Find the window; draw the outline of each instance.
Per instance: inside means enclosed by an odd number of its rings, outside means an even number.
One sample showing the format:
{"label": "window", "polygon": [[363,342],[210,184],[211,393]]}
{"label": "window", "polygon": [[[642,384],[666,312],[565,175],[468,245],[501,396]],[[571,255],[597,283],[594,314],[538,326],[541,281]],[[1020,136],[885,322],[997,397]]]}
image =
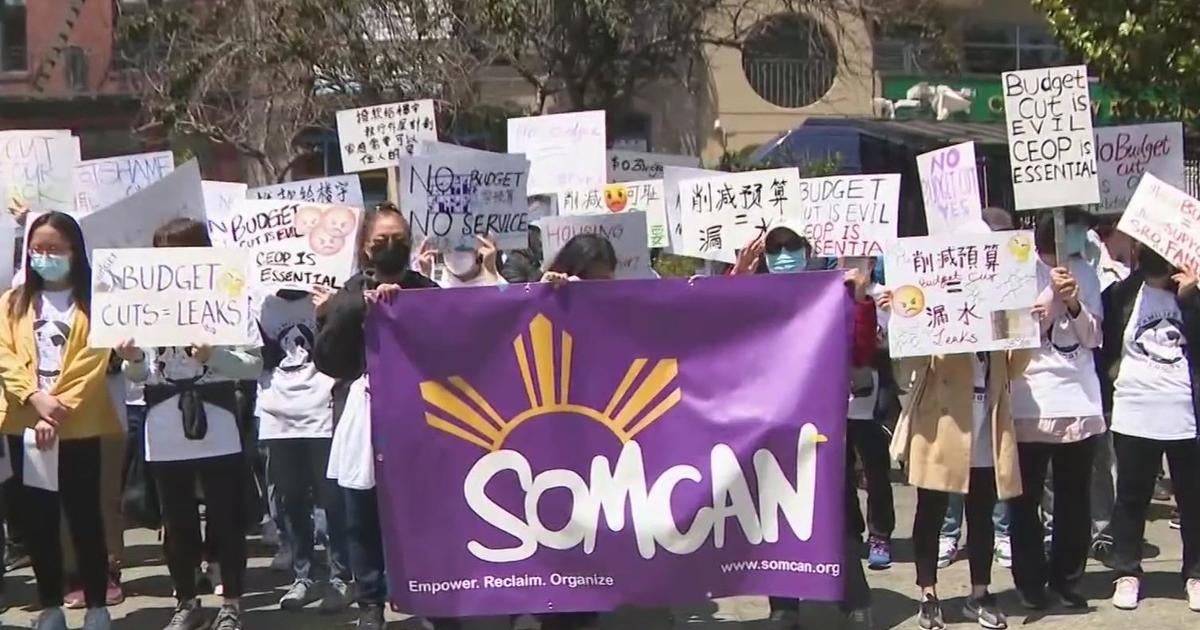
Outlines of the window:
{"label": "window", "polygon": [[753,90],[763,99],[779,107],[798,108],[817,103],[832,87],[838,71],[837,46],[824,27],[809,17],[795,13],[773,15],[758,23],[745,41],[742,64],[745,75]]}
{"label": "window", "polygon": [[26,28],[26,0],[0,0],[0,72],[23,71],[28,70],[28,59]]}
{"label": "window", "polygon": [[1046,27],[1037,25],[977,24],[968,27],[964,32],[963,55],[963,65],[966,72],[994,74],[1009,71],[1059,65],[1066,62],[1066,54]]}

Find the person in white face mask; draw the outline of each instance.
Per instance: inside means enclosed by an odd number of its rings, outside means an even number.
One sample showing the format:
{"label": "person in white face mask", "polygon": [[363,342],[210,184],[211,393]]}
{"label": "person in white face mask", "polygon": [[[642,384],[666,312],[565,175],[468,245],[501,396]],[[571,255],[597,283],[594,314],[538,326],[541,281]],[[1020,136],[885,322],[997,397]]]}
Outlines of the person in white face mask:
{"label": "person in white face mask", "polygon": [[423,242],[417,256],[417,267],[421,273],[434,279],[441,287],[448,288],[503,285],[508,283],[498,271],[496,262],[498,251],[494,240],[490,237],[476,236],[477,243],[475,247],[459,247],[443,253],[441,265],[436,264],[437,251],[428,238]]}

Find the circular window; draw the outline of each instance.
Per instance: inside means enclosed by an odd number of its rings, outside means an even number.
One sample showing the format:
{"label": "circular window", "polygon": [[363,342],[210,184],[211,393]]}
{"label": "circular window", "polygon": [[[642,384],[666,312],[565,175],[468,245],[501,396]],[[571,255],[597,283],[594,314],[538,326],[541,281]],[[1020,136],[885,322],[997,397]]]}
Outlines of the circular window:
{"label": "circular window", "polygon": [[790,13],[771,16],[759,22],[745,40],[742,61],[744,73],[753,90],[763,99],[777,106],[789,108],[805,107],[818,101],[830,90],[836,77],[838,64],[836,44],[825,28],[810,18],[800,14]]}

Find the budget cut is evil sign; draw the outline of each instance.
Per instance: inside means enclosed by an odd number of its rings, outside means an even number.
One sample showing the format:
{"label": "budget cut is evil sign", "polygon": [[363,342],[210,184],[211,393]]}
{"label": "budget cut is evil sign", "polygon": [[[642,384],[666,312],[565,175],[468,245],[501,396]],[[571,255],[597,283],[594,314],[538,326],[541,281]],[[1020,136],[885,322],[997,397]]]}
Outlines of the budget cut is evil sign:
{"label": "budget cut is evil sign", "polygon": [[[621,605],[667,605],[729,595],[766,594],[832,600],[841,598],[844,430],[848,367],[847,298],[839,273],[825,272],[738,280],[578,283],[558,288],[531,284],[527,291],[464,290],[402,294],[373,312],[367,327],[368,365],[372,388],[372,417],[391,597],[404,611],[433,616],[609,610]],[[449,324],[457,331],[450,337],[428,334]],[[770,367],[786,355],[789,370]]]}

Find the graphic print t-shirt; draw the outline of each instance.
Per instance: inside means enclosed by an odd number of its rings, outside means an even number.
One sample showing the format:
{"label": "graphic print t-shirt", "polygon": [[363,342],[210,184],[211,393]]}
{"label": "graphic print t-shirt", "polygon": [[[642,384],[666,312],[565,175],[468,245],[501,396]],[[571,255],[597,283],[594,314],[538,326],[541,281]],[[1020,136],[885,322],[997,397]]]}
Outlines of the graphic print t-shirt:
{"label": "graphic print t-shirt", "polygon": [[38,357],[36,369],[39,391],[49,391],[54,387],[61,372],[63,353],[71,331],[71,325],[75,308],[70,290],[41,292],[34,323],[34,334]]}
{"label": "graphic print t-shirt", "polygon": [[1195,413],[1192,402],[1191,385],[1181,313],[1174,293],[1144,285],[1138,295],[1123,338],[1122,360],[1114,386],[1112,424],[1112,431],[1125,435],[1158,440],[1175,440],[1192,439],[1197,436]]}
{"label": "graphic print t-shirt", "polygon": [[263,335],[264,370],[258,383],[257,411],[260,421],[259,438],[264,440],[288,438],[328,438],[332,436],[332,389],[334,380],[315,369],[312,356],[316,327],[315,307],[307,296],[291,300],[272,295],[266,297],[261,310],[260,325]]}
{"label": "graphic print t-shirt", "polygon": [[[242,449],[240,433],[234,413],[208,402],[203,403],[207,419],[207,433],[203,439],[189,440],[184,433],[178,394],[148,408],[144,432],[145,456],[147,461],[173,461],[202,459],[239,453]],[[198,385],[231,380],[193,357],[191,348],[145,348],[147,368],[151,371],[145,385],[194,383]]]}

